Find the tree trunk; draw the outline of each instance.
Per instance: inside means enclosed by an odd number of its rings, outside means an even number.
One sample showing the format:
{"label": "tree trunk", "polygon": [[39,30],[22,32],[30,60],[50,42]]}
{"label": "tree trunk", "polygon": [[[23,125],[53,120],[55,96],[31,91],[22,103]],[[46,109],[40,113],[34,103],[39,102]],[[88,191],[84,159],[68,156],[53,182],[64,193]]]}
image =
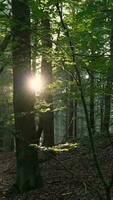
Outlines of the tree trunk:
{"label": "tree trunk", "polygon": [[26,0],[12,0],[12,13],[13,17],[12,32],[13,39],[12,40],[13,45],[12,49],[13,63],[13,70],[14,102],[15,125],[16,135],[16,153],[17,167],[17,171],[16,186],[21,193],[28,190],[37,188],[37,187],[41,186],[41,178],[39,172],[37,154],[37,150],[29,144],[36,144],[36,136],[34,116],[33,108],[34,104],[34,94],[27,86],[27,81],[31,74],[31,61],[30,38],[30,11]]}
{"label": "tree trunk", "polygon": [[69,142],[73,142],[74,136],[73,136],[74,122],[74,103],[72,98],[70,99],[69,100],[69,120],[68,125],[69,123],[68,130],[68,140]]}
{"label": "tree trunk", "polygon": [[94,77],[93,72],[90,76],[90,124],[93,134],[95,133],[95,103],[94,88]]}
{"label": "tree trunk", "polygon": [[74,118],[75,118],[74,121],[74,141],[76,139],[77,135],[77,100],[75,100],[75,104],[74,107],[75,105],[74,109],[75,107]]}
{"label": "tree trunk", "polygon": [[104,99],[105,103],[104,117],[103,124],[103,130],[105,134],[109,134],[109,130],[110,118],[111,102],[111,97],[112,83],[112,79],[111,74],[113,76],[110,69],[108,69],[107,78],[107,82],[105,92],[105,101]]}
{"label": "tree trunk", "polygon": [[111,29],[110,44],[110,48],[111,56],[109,65],[110,65],[107,72],[106,84],[105,93],[105,105],[104,118],[103,129],[105,134],[107,133],[110,137],[109,132],[110,119],[111,103],[112,92],[113,82],[113,71],[112,67],[113,63],[113,24],[112,26],[113,22],[113,15],[112,13],[111,20]]}
{"label": "tree trunk", "polygon": [[[54,144],[54,121],[53,104],[52,106],[53,100],[52,95],[48,88],[48,86],[51,82],[52,84],[52,65],[50,56],[50,52],[52,47],[52,44],[50,32],[50,22],[48,13],[46,12],[43,17],[42,20],[42,39],[41,37],[42,43],[42,55],[41,70],[42,80],[44,80],[44,82],[45,88],[43,92],[42,97],[46,102],[47,103],[50,110],[47,111],[43,113],[42,114],[43,123],[42,120],[40,120],[43,125],[44,141],[44,145],[47,146],[53,146]],[[41,127],[40,123],[39,126],[40,127]]]}
{"label": "tree trunk", "polygon": [[104,111],[104,100],[103,95],[101,95],[100,100],[100,132],[102,135],[104,131],[102,130],[104,130],[103,127]]}
{"label": "tree trunk", "polygon": [[111,188],[106,188],[106,200],[111,200],[112,199],[111,196]]}

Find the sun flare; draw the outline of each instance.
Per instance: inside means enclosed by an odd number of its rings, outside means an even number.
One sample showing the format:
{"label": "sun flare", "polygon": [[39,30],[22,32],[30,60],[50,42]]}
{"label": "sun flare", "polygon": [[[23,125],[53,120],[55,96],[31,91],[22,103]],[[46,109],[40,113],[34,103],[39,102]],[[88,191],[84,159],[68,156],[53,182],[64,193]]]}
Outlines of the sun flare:
{"label": "sun flare", "polygon": [[34,76],[35,77],[30,78],[28,82],[29,86],[30,89],[36,93],[40,93],[43,89],[43,85],[44,87],[43,82],[41,78],[42,77],[38,77]]}

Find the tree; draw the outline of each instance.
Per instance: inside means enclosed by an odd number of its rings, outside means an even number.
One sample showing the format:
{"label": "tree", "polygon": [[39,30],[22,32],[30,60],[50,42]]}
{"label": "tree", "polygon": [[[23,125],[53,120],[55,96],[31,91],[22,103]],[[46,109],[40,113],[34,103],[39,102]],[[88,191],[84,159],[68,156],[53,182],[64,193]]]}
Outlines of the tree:
{"label": "tree", "polygon": [[36,134],[34,116],[33,108],[34,104],[34,94],[27,86],[27,81],[31,75],[31,59],[30,36],[30,11],[27,0],[12,0],[12,13],[13,17],[12,28],[12,41],[13,47],[12,45],[13,67],[13,75],[14,97],[13,101],[14,105],[15,125],[16,150],[17,172],[16,185],[17,189],[21,192],[36,188],[41,186],[41,179],[38,166],[37,151],[32,145],[36,143]]}
{"label": "tree", "polygon": [[[50,23],[49,14],[48,12],[44,12],[41,20],[42,34],[41,38],[42,46],[42,52],[41,69],[41,73],[42,79],[44,82],[44,86],[45,88],[41,95],[41,98],[46,101],[47,107],[47,111],[45,107],[45,112],[41,113],[40,114],[39,124],[38,133],[38,139],[40,136],[43,129],[44,136],[44,140],[43,144],[46,146],[53,146],[54,144],[54,121],[53,102],[53,98],[50,90],[49,89],[49,84],[53,83],[52,82],[52,70],[51,53],[52,45],[51,36]],[[48,109],[49,107],[49,111]]]}
{"label": "tree", "polygon": [[[64,22],[63,16],[59,5],[60,4],[56,3],[56,7],[59,14],[59,15],[63,29],[68,40],[69,45],[71,52],[71,56],[75,70],[77,78],[77,85],[79,90],[82,103],[84,110],[85,116],[88,132],[91,145],[93,158],[94,160],[98,175],[104,188],[106,194],[106,198],[107,200],[111,200],[111,190],[113,183],[113,173],[111,176],[109,181],[106,181],[99,163],[99,161],[97,157],[96,150],[93,137],[93,132],[90,121],[88,109],[86,100],[84,90],[83,84],[81,76],[81,67],[79,61],[76,56],[75,52],[75,48],[72,42],[72,37],[71,39],[69,29],[68,27]],[[95,6],[95,3],[94,4]]]}
{"label": "tree", "polygon": [[113,71],[112,67],[113,59],[113,24],[112,26],[113,20],[113,16],[112,12],[110,12],[111,24],[110,42],[110,51],[111,57],[110,55],[109,65],[106,76],[106,80],[105,95],[104,103],[105,105],[104,115],[103,128],[103,132],[109,136],[110,119],[111,111],[111,99],[112,95],[111,91],[112,93],[113,83]]}

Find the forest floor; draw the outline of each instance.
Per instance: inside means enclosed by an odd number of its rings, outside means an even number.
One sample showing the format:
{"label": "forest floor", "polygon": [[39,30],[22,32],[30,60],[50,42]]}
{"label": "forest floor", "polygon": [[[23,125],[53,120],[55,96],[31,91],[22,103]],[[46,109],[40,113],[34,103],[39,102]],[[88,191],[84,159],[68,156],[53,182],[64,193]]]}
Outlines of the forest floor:
{"label": "forest floor", "polygon": [[[43,188],[34,190],[26,193],[16,195],[16,196],[9,195],[7,192],[8,190],[14,182],[16,173],[15,166],[15,157],[14,153],[9,153],[5,152],[0,153],[0,200],[95,200],[100,198],[98,197],[105,197],[103,186],[98,178],[92,156],[91,152],[91,148],[89,144],[89,140],[84,138],[82,141],[78,141],[76,145],[71,147],[68,145],[61,146],[61,150],[56,153],[56,155],[52,154],[51,159],[41,162],[40,163],[41,174],[42,174],[44,184]],[[105,136],[101,136],[103,137],[95,138],[95,143],[99,161],[103,173],[106,180],[110,177],[113,172],[113,148],[110,144],[108,140]]]}

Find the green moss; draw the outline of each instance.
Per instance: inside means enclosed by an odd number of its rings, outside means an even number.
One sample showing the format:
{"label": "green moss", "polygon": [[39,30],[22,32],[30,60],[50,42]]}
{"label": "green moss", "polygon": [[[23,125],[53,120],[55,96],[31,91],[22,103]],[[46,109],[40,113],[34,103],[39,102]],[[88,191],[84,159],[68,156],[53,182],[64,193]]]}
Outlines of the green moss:
{"label": "green moss", "polygon": [[77,143],[64,143],[66,144],[62,144],[56,145],[52,147],[47,147],[43,146],[43,147],[38,146],[38,147],[41,151],[50,152],[58,153],[61,152],[67,152],[78,147],[79,144]]}

